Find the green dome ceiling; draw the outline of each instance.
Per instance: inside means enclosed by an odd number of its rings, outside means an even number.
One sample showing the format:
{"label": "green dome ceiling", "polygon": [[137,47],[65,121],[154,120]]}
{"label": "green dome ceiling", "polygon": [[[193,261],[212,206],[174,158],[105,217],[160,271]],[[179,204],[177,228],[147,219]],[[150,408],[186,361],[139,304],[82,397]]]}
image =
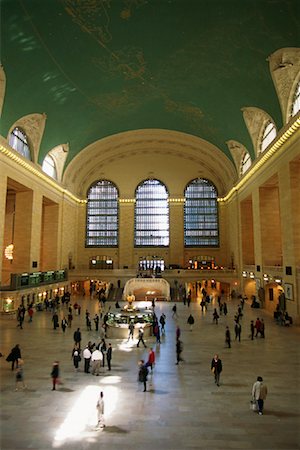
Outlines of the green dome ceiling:
{"label": "green dome ceiling", "polygon": [[239,141],[254,155],[250,139],[240,109],[245,106],[259,107],[271,115],[279,129],[283,124],[278,100],[269,70],[268,56],[282,47],[299,47],[299,2],[274,0],[95,0],[8,0],[1,3],[2,27],[1,61],[6,75],[6,91],[1,121],[1,134],[6,136],[13,123],[24,115],[46,112],[47,120],[39,157],[41,163],[47,152],[57,145],[69,142],[70,148],[68,161],[89,144],[104,137],[125,131],[148,128],[168,129],[185,132],[210,141],[230,157],[225,141],[232,139]]}

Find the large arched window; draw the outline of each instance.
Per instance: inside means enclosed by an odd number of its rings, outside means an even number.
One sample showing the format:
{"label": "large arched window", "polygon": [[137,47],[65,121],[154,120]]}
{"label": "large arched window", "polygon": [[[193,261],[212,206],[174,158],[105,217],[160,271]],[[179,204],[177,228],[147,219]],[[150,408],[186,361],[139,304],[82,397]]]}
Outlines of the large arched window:
{"label": "large arched window", "polygon": [[300,82],[298,82],[295,92],[293,100],[292,109],[292,116],[295,116],[300,110]]}
{"label": "large arched window", "polygon": [[10,133],[9,138],[9,145],[15,150],[23,156],[28,159],[31,160],[31,155],[28,143],[26,134],[21,130],[17,127]]}
{"label": "large arched window", "polygon": [[217,201],[217,191],[214,185],[206,179],[201,179],[200,178],[192,181],[188,184],[185,190],[184,228],[184,239],[185,247],[214,247],[219,246],[218,206]]}
{"label": "large arched window", "polygon": [[55,179],[57,179],[57,173],[56,166],[54,158],[51,155],[47,155],[44,159],[42,166],[42,169],[46,174]]}
{"label": "large arched window", "polygon": [[169,217],[168,194],[166,187],[161,182],[157,180],[150,179],[143,182],[137,187],[136,192],[135,217],[135,247],[148,247],[169,246]]}
{"label": "large arched window", "polygon": [[277,133],[275,125],[273,122],[268,122],[264,129],[264,130],[261,142],[261,152],[264,152],[266,149],[270,144],[276,137]]}
{"label": "large arched window", "polygon": [[100,180],[91,186],[87,195],[87,212],[86,235],[86,247],[118,247],[118,191],[115,185],[109,181],[105,180]]}
{"label": "large arched window", "polygon": [[250,167],[252,163],[251,160],[250,154],[247,152],[246,152],[243,157],[241,163],[241,175],[243,175]]}

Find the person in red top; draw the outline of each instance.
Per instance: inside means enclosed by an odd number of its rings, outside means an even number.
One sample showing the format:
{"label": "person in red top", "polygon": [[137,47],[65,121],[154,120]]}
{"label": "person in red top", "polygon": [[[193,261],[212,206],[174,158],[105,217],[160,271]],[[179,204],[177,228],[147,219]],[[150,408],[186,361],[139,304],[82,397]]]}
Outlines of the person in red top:
{"label": "person in red top", "polygon": [[32,306],[30,306],[28,310],[29,320],[29,322],[32,322],[32,318],[33,318],[34,311]]}
{"label": "person in red top", "polygon": [[261,335],[261,322],[259,318],[258,317],[255,323],[255,327],[256,331],[255,337],[257,337],[259,332]]}
{"label": "person in red top", "polygon": [[149,353],[148,360],[146,364],[146,367],[150,367],[151,368],[151,372],[153,371],[155,363],[155,353],[153,349],[154,348],[150,348]]}

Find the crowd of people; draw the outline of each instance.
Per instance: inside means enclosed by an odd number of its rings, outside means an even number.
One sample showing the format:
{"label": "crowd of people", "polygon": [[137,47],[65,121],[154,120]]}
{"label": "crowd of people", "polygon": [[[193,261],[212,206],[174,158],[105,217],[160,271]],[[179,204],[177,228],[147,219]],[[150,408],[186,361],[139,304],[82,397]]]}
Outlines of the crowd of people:
{"label": "crowd of people", "polygon": [[[75,372],[81,371],[95,376],[99,376],[112,369],[112,358],[113,348],[111,342],[107,343],[107,329],[106,325],[107,317],[103,306],[99,300],[99,311],[92,317],[87,308],[85,314],[85,334],[95,330],[99,336],[97,343],[89,339],[82,347],[82,332],[80,327],[76,328],[73,333],[74,344],[71,353],[71,358]],[[138,365],[138,381],[143,387],[143,392],[147,392],[147,385],[149,374],[152,378],[156,362],[156,356],[153,344],[161,345],[161,336],[166,336],[166,314],[162,313],[159,318],[155,313],[155,302],[152,301],[153,318],[151,344],[148,353],[148,359],[140,359]],[[52,311],[52,318],[53,330],[58,330],[60,325],[63,333],[72,328],[73,315],[81,316],[81,305],[76,302],[72,305],[68,297],[59,311],[59,302],[56,302],[56,308]],[[22,359],[20,346],[17,344],[11,351],[6,359],[11,363],[11,368],[15,373],[15,390],[27,388],[24,378],[24,360]],[[170,312],[170,317],[176,322],[175,364],[179,365],[185,362],[183,355],[184,346],[181,329],[178,323],[179,316],[178,309],[180,303],[174,303]],[[252,387],[251,407],[261,415],[267,393],[266,385],[262,383],[262,378],[260,375]],[[234,324],[233,328],[236,342],[241,342],[243,312],[245,300],[241,300],[234,317]],[[258,317],[255,321],[251,319],[249,339],[253,340],[258,337],[265,338],[265,324],[263,318]],[[222,316],[226,317],[228,313],[228,307],[225,301],[218,297],[218,307],[213,307],[212,317],[214,324],[219,325]],[[215,353],[210,364],[216,386],[220,387],[220,376],[223,369],[223,365],[219,355]],[[198,316],[193,315],[190,309],[189,292],[183,304],[187,309],[186,323],[190,332],[192,332]],[[56,391],[60,381],[60,368],[59,361],[57,358],[53,363],[51,372],[52,384],[52,390]],[[97,403],[98,419],[98,425],[100,429],[104,428],[104,395],[102,390]],[[199,314],[207,313],[211,299],[208,301],[207,294],[204,289],[200,303]],[[139,326],[136,347],[148,347],[143,328]],[[25,307],[20,307],[17,315],[18,325],[22,330],[26,311]],[[228,348],[232,348],[230,328],[225,320],[225,344]],[[132,320],[129,324],[127,342],[135,340],[134,332],[135,324]],[[33,322],[33,304],[27,308],[28,322]],[[179,310],[182,314],[182,306]]]}

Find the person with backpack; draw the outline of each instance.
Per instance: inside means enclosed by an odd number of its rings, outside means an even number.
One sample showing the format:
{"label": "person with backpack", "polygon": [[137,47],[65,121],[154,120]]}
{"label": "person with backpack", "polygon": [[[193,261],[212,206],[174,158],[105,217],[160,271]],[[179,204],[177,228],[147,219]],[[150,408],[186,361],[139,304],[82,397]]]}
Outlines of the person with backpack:
{"label": "person with backpack", "polygon": [[187,320],[187,322],[190,326],[190,331],[194,330],[193,329],[193,326],[195,321],[193,316],[191,315],[193,314],[190,314]]}

